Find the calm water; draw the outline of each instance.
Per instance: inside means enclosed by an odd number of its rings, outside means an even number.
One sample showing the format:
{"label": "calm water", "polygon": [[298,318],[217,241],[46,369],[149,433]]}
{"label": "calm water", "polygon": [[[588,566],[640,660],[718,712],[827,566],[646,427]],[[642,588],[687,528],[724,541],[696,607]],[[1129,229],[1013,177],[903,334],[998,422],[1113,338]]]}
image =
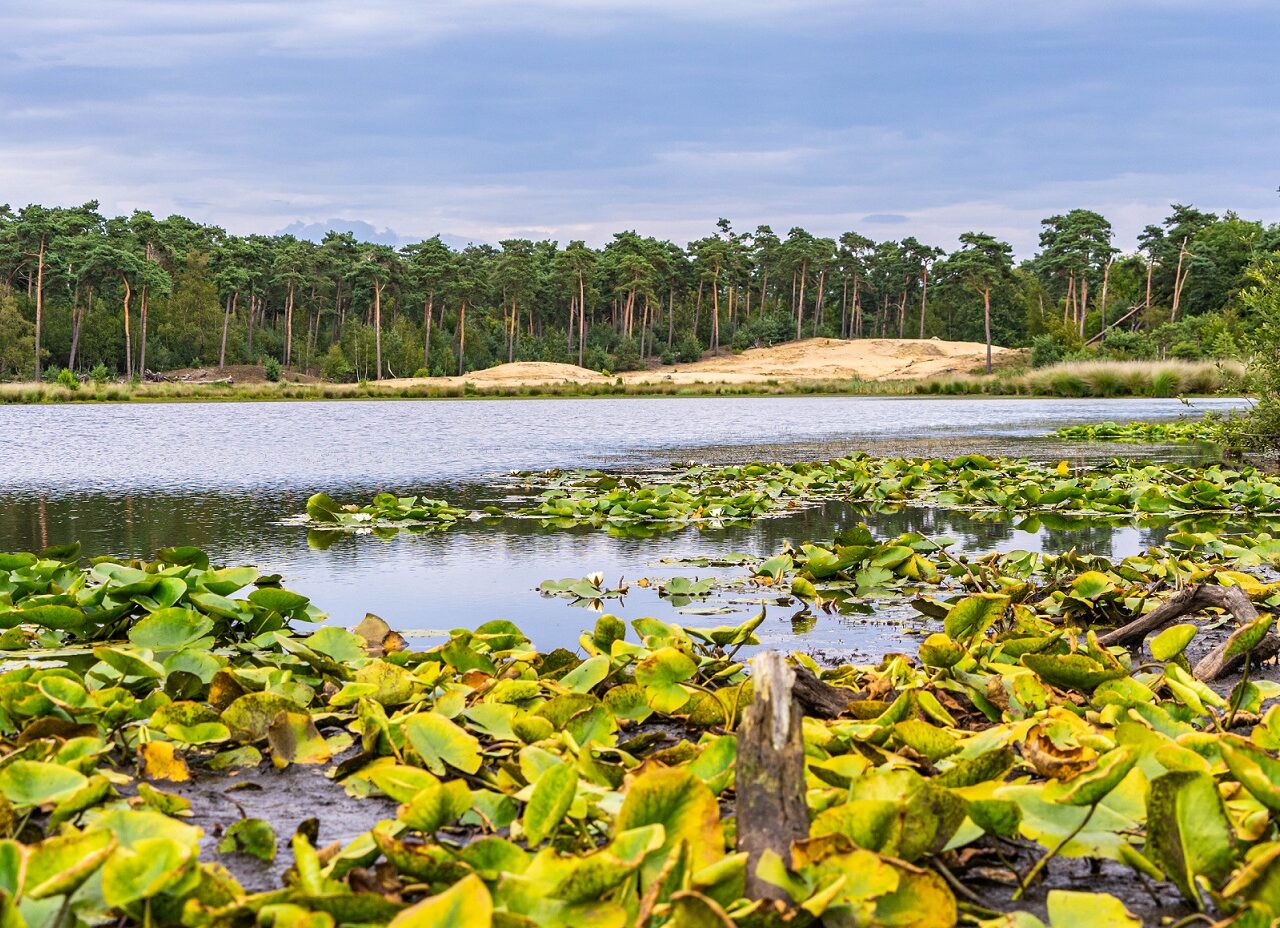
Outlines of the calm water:
{"label": "calm water", "polygon": [[[19,551],[80,538],[88,553],[146,556],[169,544],[200,544],[220,563],[255,563],[311,597],[344,625],[373,610],[401,629],[429,631],[507,618],[521,624],[542,647],[572,643],[594,615],[533,591],[541,580],[603,572],[609,581],[713,572],[660,564],[663,558],[772,553],[786,541],[821,539],[862,516],[837,503],[742,528],[680,532],[653,539],[622,539],[591,531],[543,531],[531,522],[472,523],[443,534],[343,537],[325,551],[309,546],[305,529],[279,523],[318,489],[353,502],[379,490],[427,493],[477,507],[507,494],[503,473],[559,467],[641,468],[679,460],[714,462],[822,458],[862,450],[883,454],[951,455],[972,450],[1052,459],[1129,454],[1192,454],[1192,450],[1061,444],[1042,437],[1061,424],[1109,420],[1153,420],[1236,405],[1230,400],[1196,400],[1191,410],[1177,400],[1045,400],[814,398],[760,398],[334,402],[0,407],[0,547]],[[955,513],[913,509],[867,519],[884,536],[908,530],[953,537],[966,550],[1073,547],[1123,556],[1159,539],[1159,530],[1026,526]],[[900,609],[861,618],[791,616],[790,608],[772,606],[766,633],[777,642],[799,634],[802,646],[874,653],[903,645]],[[652,591],[635,588],[624,602],[610,601],[608,609],[624,617],[674,614]],[[722,624],[735,615],[681,615],[686,624]],[[735,614],[745,616],[759,604],[735,602]]]}

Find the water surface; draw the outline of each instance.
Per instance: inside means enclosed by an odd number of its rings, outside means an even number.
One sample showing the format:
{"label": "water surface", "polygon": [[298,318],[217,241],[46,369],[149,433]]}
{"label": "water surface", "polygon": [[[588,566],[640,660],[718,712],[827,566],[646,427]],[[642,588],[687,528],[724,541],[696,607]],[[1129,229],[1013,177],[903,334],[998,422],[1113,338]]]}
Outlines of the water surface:
{"label": "water surface", "polygon": [[[1133,553],[1163,537],[1161,528],[1049,528],[963,513],[915,509],[869,517],[836,502],[745,527],[683,531],[650,539],[616,538],[595,530],[545,531],[534,522],[470,523],[445,533],[379,539],[369,535],[344,537],[325,551],[309,547],[305,529],[279,523],[321,488],[348,502],[382,489],[444,497],[477,508],[508,494],[509,471],[562,467],[651,468],[676,460],[723,462],[825,458],[855,452],[950,456],[967,451],[1072,460],[1135,454],[1195,455],[1196,448],[1058,443],[1042,437],[1058,425],[1109,420],[1153,420],[1237,405],[1232,400],[1197,400],[1191,410],[1177,400],[1045,400],[944,398],[783,397],[153,404],[0,407],[0,537],[6,550],[30,549],[80,539],[88,553],[150,557],[157,548],[180,543],[200,545],[219,563],[253,563],[276,573],[347,626],[373,610],[401,629],[435,631],[506,617],[526,628],[541,647],[572,644],[594,614],[533,592],[541,580],[603,572],[609,581],[711,572],[660,563],[664,559],[743,553],[766,556],[786,543],[828,538],[836,529],[865,518],[881,536],[910,531],[954,537],[960,550],[1035,548],[1058,552],[1072,547],[1117,556]],[[902,645],[901,609],[858,618],[792,616],[794,610],[770,604],[766,633],[775,643],[873,654]],[[722,624],[749,615],[759,603],[738,602],[732,615],[680,615],[652,592],[634,587],[624,602],[607,605],[623,617],[679,615],[686,624]]]}

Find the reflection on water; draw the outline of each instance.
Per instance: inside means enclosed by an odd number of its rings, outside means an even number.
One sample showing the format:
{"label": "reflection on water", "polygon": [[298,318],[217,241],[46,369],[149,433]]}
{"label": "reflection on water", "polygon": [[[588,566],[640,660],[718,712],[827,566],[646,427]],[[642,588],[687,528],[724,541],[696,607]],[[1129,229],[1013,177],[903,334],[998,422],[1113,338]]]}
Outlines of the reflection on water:
{"label": "reflection on water", "polygon": [[[522,625],[540,647],[572,645],[593,614],[533,591],[542,580],[602,572],[608,581],[717,572],[659,564],[663,558],[718,557],[731,552],[767,557],[788,541],[827,540],[839,529],[865,519],[881,537],[909,531],[954,538],[959,551],[1078,549],[1113,556],[1129,555],[1163,539],[1166,528],[1053,525],[917,507],[867,515],[844,503],[830,503],[744,526],[682,531],[648,539],[618,538],[590,529],[547,531],[528,519],[465,524],[445,533],[341,537],[324,551],[308,546],[305,528],[280,524],[281,518],[301,511],[307,495],[324,487],[353,500],[381,488],[443,496],[472,509],[504,496],[508,490],[484,475],[519,468],[562,466],[651,466],[676,458],[710,461],[822,457],[862,450],[954,455],[970,449],[1045,457],[1117,456],[1129,449],[1026,441],[1063,423],[1167,417],[1186,410],[1171,401],[871,400],[856,398],[322,403],[91,407],[5,407],[0,412],[10,443],[0,447],[0,549],[23,550],[81,539],[87,554],[146,556],[178,542],[203,547],[219,563],[252,563],[277,573],[347,626],[371,610],[405,630],[441,630],[505,617]],[[794,608],[772,605],[762,635],[780,644],[875,654],[903,647],[900,608],[867,617],[793,616]],[[688,625],[737,622],[760,606],[739,601],[734,615],[680,615],[655,592],[634,587],[625,600],[607,607],[625,618],[678,615]]]}

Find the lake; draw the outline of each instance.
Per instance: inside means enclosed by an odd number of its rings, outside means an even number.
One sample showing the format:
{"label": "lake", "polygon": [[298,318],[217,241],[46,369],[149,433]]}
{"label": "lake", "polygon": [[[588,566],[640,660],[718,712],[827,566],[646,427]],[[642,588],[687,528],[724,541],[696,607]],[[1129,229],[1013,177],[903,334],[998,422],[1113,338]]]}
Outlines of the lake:
{"label": "lake", "polygon": [[[24,550],[80,539],[87,553],[150,557],[161,546],[198,544],[220,563],[253,563],[311,598],[337,622],[350,627],[369,610],[419,637],[500,617],[518,622],[542,648],[573,644],[594,613],[536,593],[540,581],[602,572],[608,580],[742,572],[666,564],[662,560],[774,552],[785,543],[827,538],[843,525],[865,519],[880,536],[909,531],[954,538],[960,551],[1072,548],[1123,557],[1161,539],[1160,528],[1058,528],[920,507],[868,517],[835,502],[742,527],[677,532],[650,539],[618,538],[587,529],[548,532],[533,522],[467,523],[445,533],[343,537],[325,550],[308,545],[307,530],[281,521],[301,511],[308,495],[323,489],[343,502],[365,501],[376,490],[441,496],[466,507],[484,506],[512,493],[510,471],[578,467],[624,470],[654,468],[676,460],[710,463],[828,458],[859,451],[888,455],[952,456],[969,451],[1075,461],[1133,455],[1186,456],[1199,453],[1193,446],[1123,446],[1055,442],[1043,437],[1060,425],[1100,421],[1157,420],[1239,406],[1236,400],[1068,400],[826,397],[675,398],[0,406],[0,530],[6,550]],[[901,647],[911,615],[897,606],[854,617],[794,615],[794,608],[770,604],[761,636],[774,643],[864,657]],[[758,599],[717,604],[732,611],[707,615],[676,611],[651,590],[633,587],[625,600],[606,607],[626,619],[653,614],[693,625],[729,624],[759,610]]]}

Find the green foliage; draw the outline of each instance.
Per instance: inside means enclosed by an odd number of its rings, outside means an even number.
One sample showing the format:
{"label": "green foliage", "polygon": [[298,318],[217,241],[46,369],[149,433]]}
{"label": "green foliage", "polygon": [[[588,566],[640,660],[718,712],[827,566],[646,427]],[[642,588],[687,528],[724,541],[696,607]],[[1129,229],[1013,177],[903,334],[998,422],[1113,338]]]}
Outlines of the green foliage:
{"label": "green foliage", "polygon": [[280,362],[273,357],[267,357],[264,362],[264,375],[269,382],[279,382],[282,372],[282,366]]}

